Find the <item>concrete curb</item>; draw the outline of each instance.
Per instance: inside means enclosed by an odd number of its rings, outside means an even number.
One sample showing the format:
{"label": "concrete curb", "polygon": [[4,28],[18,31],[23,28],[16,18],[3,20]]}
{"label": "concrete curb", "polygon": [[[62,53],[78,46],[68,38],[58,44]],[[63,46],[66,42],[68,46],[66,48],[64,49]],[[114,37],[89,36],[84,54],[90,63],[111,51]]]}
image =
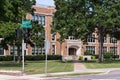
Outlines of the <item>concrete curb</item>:
{"label": "concrete curb", "polygon": [[21,71],[17,71],[7,70],[0,70],[0,74],[3,75],[7,75],[16,76],[20,76],[21,75]]}

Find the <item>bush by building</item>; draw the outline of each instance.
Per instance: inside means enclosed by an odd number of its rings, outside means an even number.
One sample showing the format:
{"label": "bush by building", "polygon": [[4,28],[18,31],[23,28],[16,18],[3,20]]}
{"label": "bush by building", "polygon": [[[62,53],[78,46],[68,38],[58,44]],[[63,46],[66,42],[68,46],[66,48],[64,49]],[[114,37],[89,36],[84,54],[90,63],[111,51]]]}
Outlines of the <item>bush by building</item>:
{"label": "bush by building", "polygon": [[[44,60],[45,60],[46,56],[44,55],[26,55],[25,58],[25,60],[30,61]],[[62,56],[60,55],[48,55],[47,58],[47,60],[61,60],[62,58]],[[0,56],[0,61],[13,61],[13,56],[9,55],[10,56]],[[18,57],[16,55],[15,57],[16,61]],[[22,56],[21,55],[21,57],[22,57]]]}

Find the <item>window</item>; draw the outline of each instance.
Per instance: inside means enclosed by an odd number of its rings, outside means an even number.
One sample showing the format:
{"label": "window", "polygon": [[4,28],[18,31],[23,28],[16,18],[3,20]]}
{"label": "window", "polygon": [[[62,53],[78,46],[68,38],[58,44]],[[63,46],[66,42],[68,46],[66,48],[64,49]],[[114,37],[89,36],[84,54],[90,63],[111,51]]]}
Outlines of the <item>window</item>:
{"label": "window", "polygon": [[[105,46],[103,48],[102,47],[103,53],[107,52],[107,47]],[[100,46],[99,48],[99,53],[100,51]]]}
{"label": "window", "polygon": [[56,35],[54,34],[52,34],[52,41],[56,41]]}
{"label": "window", "polygon": [[45,49],[38,46],[34,46],[36,47],[32,47],[32,53],[33,55],[37,55],[44,54],[45,53]]}
{"label": "window", "polygon": [[110,52],[117,54],[117,47],[110,47]]}
{"label": "window", "polygon": [[106,43],[107,43],[107,38],[105,36],[103,42]]}
{"label": "window", "polygon": [[52,55],[55,55],[55,51],[56,51],[55,45],[52,45]]}
{"label": "window", "polygon": [[43,26],[45,26],[45,15],[35,14],[32,16],[32,21],[39,21],[37,22]]}
{"label": "window", "polygon": [[113,37],[110,37],[110,43],[117,43],[117,39]]}
{"label": "window", "polygon": [[91,52],[89,53],[95,54],[95,46],[86,46],[86,51]]}
{"label": "window", "polygon": [[107,52],[107,47],[103,47],[103,53]]}
{"label": "window", "polygon": [[73,36],[69,36],[69,40],[75,40],[75,37]]}
{"label": "window", "polygon": [[4,55],[4,47],[3,49],[0,45],[0,55]]}
{"label": "window", "polygon": [[[13,54],[13,53],[17,55],[18,51],[18,50],[17,46],[15,46],[11,45],[10,48],[10,52],[12,56]],[[22,47],[20,45],[20,50],[22,53]]]}
{"label": "window", "polygon": [[87,42],[95,42],[95,35],[93,34],[89,35],[87,37]]}

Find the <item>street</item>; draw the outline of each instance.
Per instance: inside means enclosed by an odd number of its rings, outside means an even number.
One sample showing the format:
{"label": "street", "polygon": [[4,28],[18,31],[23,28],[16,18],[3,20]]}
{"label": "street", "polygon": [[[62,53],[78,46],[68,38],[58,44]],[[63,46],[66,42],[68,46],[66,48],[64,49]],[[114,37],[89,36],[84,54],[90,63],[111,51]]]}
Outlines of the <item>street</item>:
{"label": "street", "polygon": [[[83,75],[77,76],[67,77],[63,77],[55,79],[54,80],[120,80],[120,70],[113,70],[115,71],[111,71],[108,73],[103,74],[89,75]],[[48,80],[52,80],[54,79],[46,79]]]}

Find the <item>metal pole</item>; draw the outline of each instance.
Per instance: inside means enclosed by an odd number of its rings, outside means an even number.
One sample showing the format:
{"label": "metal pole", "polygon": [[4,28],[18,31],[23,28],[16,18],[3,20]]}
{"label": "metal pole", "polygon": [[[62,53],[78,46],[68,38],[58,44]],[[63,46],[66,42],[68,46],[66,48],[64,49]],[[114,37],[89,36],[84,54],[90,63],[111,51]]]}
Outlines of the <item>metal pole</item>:
{"label": "metal pole", "polygon": [[116,56],[115,53],[115,37],[114,39],[114,61]]}
{"label": "metal pole", "polygon": [[15,64],[15,40],[13,43],[13,61]]}
{"label": "metal pole", "polygon": [[22,39],[22,75],[26,74],[25,73],[24,60],[24,49],[25,51],[24,47],[25,47],[24,39]]}
{"label": "metal pole", "polygon": [[47,41],[46,43],[47,39],[47,31],[45,31],[45,56],[46,54],[45,61],[45,73],[47,77]]}
{"label": "metal pole", "polygon": [[47,51],[45,51],[46,56],[45,61],[45,73],[47,77]]}

